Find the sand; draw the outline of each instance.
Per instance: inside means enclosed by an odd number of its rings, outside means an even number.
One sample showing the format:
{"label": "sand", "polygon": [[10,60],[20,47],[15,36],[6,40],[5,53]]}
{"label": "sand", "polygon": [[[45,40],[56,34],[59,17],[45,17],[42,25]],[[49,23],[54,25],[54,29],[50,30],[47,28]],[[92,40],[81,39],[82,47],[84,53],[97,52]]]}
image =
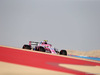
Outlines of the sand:
{"label": "sand", "polygon": [[87,56],[94,57],[100,57],[100,50],[96,50],[88,51],[84,51],[72,50],[67,50],[68,54],[75,55]]}

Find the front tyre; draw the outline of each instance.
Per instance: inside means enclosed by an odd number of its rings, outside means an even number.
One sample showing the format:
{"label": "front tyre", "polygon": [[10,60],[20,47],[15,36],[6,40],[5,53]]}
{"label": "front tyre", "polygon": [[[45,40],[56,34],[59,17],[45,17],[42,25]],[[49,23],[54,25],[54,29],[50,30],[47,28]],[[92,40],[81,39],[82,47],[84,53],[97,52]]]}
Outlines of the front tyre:
{"label": "front tyre", "polygon": [[65,50],[61,50],[60,53],[60,55],[67,55],[67,51]]}

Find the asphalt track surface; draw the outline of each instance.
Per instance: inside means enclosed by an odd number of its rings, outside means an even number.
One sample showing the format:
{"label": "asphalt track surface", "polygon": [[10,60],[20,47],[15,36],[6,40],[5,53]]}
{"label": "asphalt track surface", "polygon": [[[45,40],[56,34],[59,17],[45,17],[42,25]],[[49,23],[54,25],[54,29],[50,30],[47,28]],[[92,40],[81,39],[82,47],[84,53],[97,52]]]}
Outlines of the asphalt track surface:
{"label": "asphalt track surface", "polygon": [[[80,59],[67,56],[56,55],[45,53],[33,51],[29,51],[21,49],[13,48],[2,46],[0,46],[0,61],[3,62],[15,64],[19,65],[28,66],[28,67],[41,69],[53,71],[58,72],[58,73],[61,72],[65,74],[80,75],[100,75],[100,63],[99,61],[95,61]],[[48,74],[43,74],[46,75],[50,75]],[[47,72],[45,71],[44,71],[45,73]]]}

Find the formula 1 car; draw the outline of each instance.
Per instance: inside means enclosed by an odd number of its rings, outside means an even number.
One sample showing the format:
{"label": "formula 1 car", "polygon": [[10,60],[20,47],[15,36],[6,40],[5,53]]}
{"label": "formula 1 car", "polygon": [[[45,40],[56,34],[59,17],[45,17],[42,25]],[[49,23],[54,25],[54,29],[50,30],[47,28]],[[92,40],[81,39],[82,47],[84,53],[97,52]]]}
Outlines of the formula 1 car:
{"label": "formula 1 car", "polygon": [[58,49],[52,47],[52,45],[47,43],[47,41],[41,42],[39,42],[29,41],[29,45],[26,44],[22,46],[24,47],[21,48],[25,49],[39,51],[49,53],[55,54],[66,55],[67,55],[67,51],[66,50],[62,50],[58,51]]}

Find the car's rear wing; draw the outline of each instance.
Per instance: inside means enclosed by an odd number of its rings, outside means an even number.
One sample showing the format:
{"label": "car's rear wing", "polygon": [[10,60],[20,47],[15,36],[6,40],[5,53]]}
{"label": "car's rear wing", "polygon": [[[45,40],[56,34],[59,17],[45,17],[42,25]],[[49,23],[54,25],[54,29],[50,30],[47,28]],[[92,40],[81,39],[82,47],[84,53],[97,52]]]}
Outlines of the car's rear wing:
{"label": "car's rear wing", "polygon": [[30,41],[29,41],[29,46],[30,44],[31,48],[35,48],[35,45],[36,47],[39,43],[40,42]]}
{"label": "car's rear wing", "polygon": [[40,42],[30,41],[29,40],[29,45],[36,45],[36,47],[39,43]]}

